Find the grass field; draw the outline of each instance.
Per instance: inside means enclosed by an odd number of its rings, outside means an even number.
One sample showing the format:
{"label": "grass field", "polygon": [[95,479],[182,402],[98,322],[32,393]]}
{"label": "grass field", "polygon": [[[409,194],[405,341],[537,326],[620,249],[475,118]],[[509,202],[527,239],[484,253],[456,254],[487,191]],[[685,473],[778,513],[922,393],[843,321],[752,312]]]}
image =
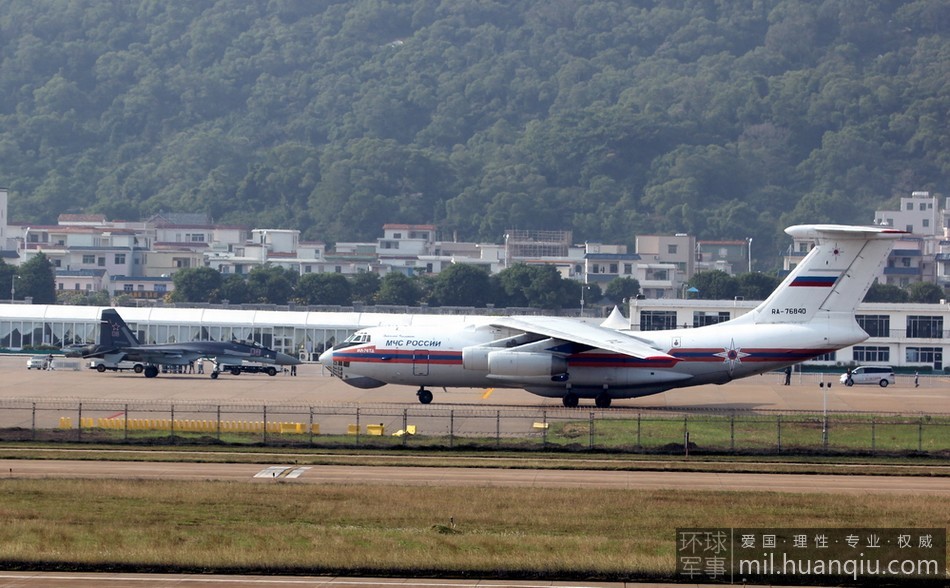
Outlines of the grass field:
{"label": "grass field", "polygon": [[940,497],[866,495],[859,498],[817,494],[642,491],[465,487],[321,486],[278,483],[274,485],[220,482],[169,482],[5,479],[0,482],[0,563],[5,569],[30,568],[226,571],[273,573],[425,574],[547,578],[662,578],[671,576],[674,564],[674,532],[677,527],[788,527],[793,520],[796,527],[950,527],[950,513]]}

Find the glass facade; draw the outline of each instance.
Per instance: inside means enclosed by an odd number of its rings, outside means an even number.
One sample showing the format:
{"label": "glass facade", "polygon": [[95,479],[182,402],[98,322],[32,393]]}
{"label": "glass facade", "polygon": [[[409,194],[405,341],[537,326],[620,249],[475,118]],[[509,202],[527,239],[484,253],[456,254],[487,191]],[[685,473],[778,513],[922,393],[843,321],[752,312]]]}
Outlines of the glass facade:
{"label": "glass facade", "polygon": [[855,346],[853,349],[853,360],[859,363],[881,363],[890,361],[890,348],[883,346]]}
{"label": "glass facade", "polygon": [[640,330],[644,331],[663,330],[676,328],[676,321],[677,315],[676,311],[645,311],[640,312]]}
{"label": "glass facade", "polygon": [[856,314],[855,318],[861,328],[871,337],[890,337],[890,315],[884,315]]}
{"label": "glass facade", "polygon": [[[209,340],[218,341],[237,340],[252,341],[280,352],[295,355],[302,353],[319,353],[343,340],[358,329],[287,326],[212,326],[192,325],[142,324],[128,320],[129,327],[140,341],[151,344]],[[98,336],[99,322],[16,320],[0,319],[0,348],[15,349],[34,347],[42,345],[56,347],[95,343]]]}
{"label": "glass facade", "polygon": [[907,318],[907,338],[943,338],[943,317],[939,316],[915,315],[909,315]]}

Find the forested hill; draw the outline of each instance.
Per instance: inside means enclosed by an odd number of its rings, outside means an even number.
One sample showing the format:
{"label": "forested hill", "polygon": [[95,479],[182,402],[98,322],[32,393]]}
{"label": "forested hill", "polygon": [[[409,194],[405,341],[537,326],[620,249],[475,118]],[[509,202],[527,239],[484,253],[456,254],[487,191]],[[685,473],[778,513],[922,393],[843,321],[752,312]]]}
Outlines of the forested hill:
{"label": "forested hill", "polygon": [[0,0],[0,184],[11,189],[11,219],[50,223],[62,212],[103,212],[111,218],[133,219],[158,211],[208,212],[216,221],[303,229],[305,237],[332,241],[376,238],[385,222],[436,223],[445,237],[502,241],[505,228],[573,228],[576,240],[630,242],[636,233],[688,232],[703,238],[755,238],[763,262],[782,248],[781,227],[798,222],[870,222],[874,209],[895,205],[897,197],[918,189],[942,191],[950,169],[950,83],[949,4],[944,0],[892,1],[714,0],[405,0],[98,0]]}

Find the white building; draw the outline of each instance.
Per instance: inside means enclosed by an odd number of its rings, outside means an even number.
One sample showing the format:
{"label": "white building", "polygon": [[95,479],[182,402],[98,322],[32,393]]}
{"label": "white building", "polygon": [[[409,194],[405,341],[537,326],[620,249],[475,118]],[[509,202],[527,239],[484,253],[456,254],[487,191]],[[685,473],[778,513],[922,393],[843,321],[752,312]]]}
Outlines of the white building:
{"label": "white building", "polygon": [[[950,338],[950,305],[945,302],[940,304],[916,304],[862,303],[857,307],[856,320],[871,337],[861,344],[805,362],[806,365],[832,368],[860,364],[876,364],[936,371],[943,371],[945,366],[943,354]],[[701,300],[640,299],[630,301],[630,320],[632,330],[658,330],[682,327],[697,327],[737,318],[756,307],[760,303],[753,301],[723,301]]]}

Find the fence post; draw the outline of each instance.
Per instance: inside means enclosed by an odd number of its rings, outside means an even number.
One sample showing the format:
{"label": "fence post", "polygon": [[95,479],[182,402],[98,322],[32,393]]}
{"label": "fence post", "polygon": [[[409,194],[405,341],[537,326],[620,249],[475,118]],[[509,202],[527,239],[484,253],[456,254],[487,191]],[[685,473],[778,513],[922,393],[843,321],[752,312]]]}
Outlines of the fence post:
{"label": "fence post", "polygon": [[777,417],[777,450],[780,454],[782,450],[782,416],[780,413]]}
{"label": "fence post", "polygon": [[219,442],[221,439],[221,406],[216,404],[216,424],[217,438]]}
{"label": "fence post", "polygon": [[875,420],[872,416],[871,423],[871,449],[873,453],[876,449],[876,435]]}
{"label": "fence post", "polygon": [[309,445],[313,446],[313,433],[314,415],[313,406],[309,406],[309,431],[308,435]]}
{"label": "fence post", "polygon": [[36,404],[34,401],[32,404],[32,412],[31,435],[31,440],[35,441],[36,435]]}
{"label": "fence post", "polygon": [[128,422],[129,418],[128,417],[129,413],[128,408],[128,404],[124,404],[124,438],[127,443],[128,439]]}
{"label": "fence post", "polygon": [[82,402],[80,402],[78,406],[78,421],[77,438],[78,442],[82,440]]}
{"label": "fence post", "polygon": [[262,435],[262,441],[265,446],[267,443],[267,408],[266,404],[262,406],[262,416],[263,420]]}
{"label": "fence post", "polygon": [[403,414],[403,424],[402,428],[403,432],[402,439],[402,445],[406,446],[409,437],[408,430],[408,409],[404,407]]}
{"label": "fence post", "polygon": [[450,411],[450,429],[449,434],[450,448],[454,447],[454,409]]}
{"label": "fence post", "polygon": [[918,451],[921,452],[922,450],[922,437],[923,423],[923,419],[921,416],[918,423]]}
{"label": "fence post", "polygon": [[360,446],[360,435],[361,437],[360,430],[361,426],[360,419],[360,409],[358,406],[356,409],[356,425],[357,429],[356,434],[356,444]]}
{"label": "fence post", "polygon": [[542,410],[542,422],[543,426],[542,431],[542,448],[546,448],[547,426],[546,410]]}
{"label": "fence post", "polygon": [[734,412],[730,414],[730,451],[734,453],[735,451],[735,414]]}
{"label": "fence post", "polygon": [[174,443],[175,433],[175,414],[174,403],[170,407],[170,433],[173,444]]}
{"label": "fence post", "polygon": [[496,449],[501,447],[500,446],[500,410],[496,410]]}
{"label": "fence post", "polygon": [[829,446],[829,438],[830,436],[828,415],[826,413],[823,417],[823,448],[826,452]]}
{"label": "fence post", "polygon": [[637,446],[638,450],[642,450],[641,435],[641,414],[642,413],[638,412],[637,417]]}
{"label": "fence post", "polygon": [[593,451],[594,445],[594,414],[595,414],[592,410],[589,414],[589,449]]}

